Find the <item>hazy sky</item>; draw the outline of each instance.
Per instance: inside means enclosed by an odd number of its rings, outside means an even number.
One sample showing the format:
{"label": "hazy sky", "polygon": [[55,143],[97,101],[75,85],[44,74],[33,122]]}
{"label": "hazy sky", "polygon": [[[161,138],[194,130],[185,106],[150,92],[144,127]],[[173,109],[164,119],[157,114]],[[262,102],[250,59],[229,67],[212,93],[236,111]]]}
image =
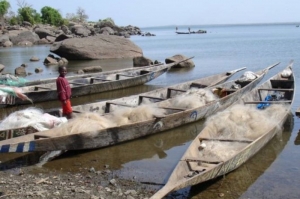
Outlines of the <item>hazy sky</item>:
{"label": "hazy sky", "polygon": [[[43,6],[49,6],[59,10],[63,17],[68,13],[76,13],[78,7],[83,8],[89,17],[88,21],[96,21],[109,17],[113,19],[117,25],[121,26],[132,25],[142,27],[170,25],[194,25],[217,24],[257,23],[296,22],[300,21],[300,0],[126,0],[52,0],[48,1],[40,0],[25,0],[30,5],[39,12]],[[13,11],[16,12],[18,8],[17,4],[17,0],[9,0]],[[21,2],[24,0],[18,0]]]}

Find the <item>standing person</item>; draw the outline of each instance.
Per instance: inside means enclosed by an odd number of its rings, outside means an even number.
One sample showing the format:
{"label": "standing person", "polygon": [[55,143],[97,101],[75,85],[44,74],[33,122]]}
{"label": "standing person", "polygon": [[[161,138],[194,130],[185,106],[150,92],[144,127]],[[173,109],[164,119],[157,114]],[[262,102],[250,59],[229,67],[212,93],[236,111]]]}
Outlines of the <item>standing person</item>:
{"label": "standing person", "polygon": [[65,77],[66,73],[67,75],[67,70],[65,66],[59,66],[58,72],[60,74],[56,81],[57,91],[58,94],[58,98],[62,105],[63,112],[63,116],[66,116],[68,120],[72,118],[72,108],[70,99],[71,97],[71,88],[68,81]]}

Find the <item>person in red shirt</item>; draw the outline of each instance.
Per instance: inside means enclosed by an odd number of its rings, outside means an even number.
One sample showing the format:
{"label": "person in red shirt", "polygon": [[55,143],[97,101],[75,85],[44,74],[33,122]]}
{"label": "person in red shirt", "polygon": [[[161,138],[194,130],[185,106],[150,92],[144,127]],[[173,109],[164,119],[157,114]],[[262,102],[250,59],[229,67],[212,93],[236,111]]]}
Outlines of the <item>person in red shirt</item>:
{"label": "person in red shirt", "polygon": [[58,98],[62,105],[63,112],[63,116],[67,117],[67,119],[71,119],[72,117],[72,108],[70,99],[71,97],[71,88],[68,81],[65,77],[66,73],[67,75],[67,70],[65,66],[60,66],[58,70],[59,74],[60,74],[58,78],[56,80],[56,84],[57,88]]}

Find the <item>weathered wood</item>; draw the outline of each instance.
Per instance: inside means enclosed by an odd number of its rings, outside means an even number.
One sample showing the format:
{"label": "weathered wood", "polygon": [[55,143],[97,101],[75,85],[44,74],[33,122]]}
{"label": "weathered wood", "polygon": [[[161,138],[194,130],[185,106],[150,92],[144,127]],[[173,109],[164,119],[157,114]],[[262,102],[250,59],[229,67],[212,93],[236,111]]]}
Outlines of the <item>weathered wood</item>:
{"label": "weathered wood", "polygon": [[168,89],[167,92],[167,98],[170,98],[171,96],[171,92],[174,91],[182,92],[186,92],[186,90],[175,88],[174,88],[168,87],[170,88],[166,88]]}
{"label": "weathered wood", "polygon": [[203,163],[214,164],[218,164],[222,162],[223,161],[215,160],[202,159],[196,158],[198,159],[193,158],[185,157],[185,159],[180,161],[193,162]]}
{"label": "weathered wood", "polygon": [[286,100],[282,101],[284,100],[281,100],[277,101],[247,101],[243,103],[246,104],[277,104],[286,103],[290,103],[293,101],[291,100]]}
{"label": "weathered wood", "polygon": [[257,90],[262,91],[294,91],[294,89],[289,89],[275,88],[262,88]]}
{"label": "weathered wood", "polygon": [[105,113],[109,113],[110,111],[110,106],[113,105],[121,106],[133,108],[137,106],[134,106],[126,104],[122,103],[124,104],[120,103],[112,102],[106,102],[105,111]]}
{"label": "weathered wood", "polygon": [[94,80],[109,81],[108,82],[113,80],[109,80],[104,78],[94,77],[92,77],[90,80],[90,84],[93,84],[94,82]]}
{"label": "weathered wood", "polygon": [[252,140],[244,140],[232,139],[228,139],[212,138],[208,138],[200,137],[199,139],[200,141],[204,140],[209,141],[213,141],[228,142],[237,142],[246,143],[250,143],[254,141]]}
{"label": "weathered wood", "polygon": [[[76,80],[78,79],[73,78],[69,82],[70,85],[76,85],[71,88],[72,90],[72,96],[82,96],[87,95],[109,91],[135,86],[143,84],[152,80],[166,72],[175,63],[169,64],[139,68],[124,69],[120,70],[104,72],[100,73],[103,78],[109,76],[113,75],[118,74],[118,76],[128,76],[129,73],[135,74],[139,74],[143,70],[147,70],[152,71],[146,74],[134,76],[135,77],[121,78],[120,80],[108,81],[94,81],[89,77],[83,78],[80,76],[78,83]],[[23,87],[24,93],[33,103],[41,102],[46,101],[57,100],[57,93],[56,82],[52,83],[44,84],[43,85],[27,86]],[[32,102],[16,98],[14,105],[28,104]],[[1,104],[0,107],[6,107],[8,104]],[[97,78],[97,75],[101,76],[98,74],[94,76]],[[87,83],[80,83],[85,82]]]}
{"label": "weathered wood", "polygon": [[[289,114],[289,111],[283,111],[280,117],[276,122],[266,129],[264,133],[253,140],[234,139],[219,137],[217,132],[212,132],[213,130],[209,126],[204,128],[196,137],[189,146],[170,176],[165,186],[164,186],[157,192],[149,199],[160,199],[169,193],[183,188],[191,186],[222,176],[235,169],[236,169],[243,164],[254,155],[270,141],[276,134],[278,130],[278,126],[282,127]],[[236,153],[232,153],[230,157],[223,158],[220,161],[208,160],[207,155],[203,156],[199,153],[198,148],[202,145],[198,142],[205,139],[208,141],[213,140],[235,142],[242,142]],[[259,93],[258,89],[265,88],[273,88],[269,80],[280,78],[280,73],[277,74],[258,87],[247,93],[233,104],[242,104],[247,99],[256,99]],[[207,148],[204,146],[203,150],[208,150],[208,154],[214,149],[209,147]],[[289,100],[292,102],[294,98],[294,92]],[[291,104],[287,104],[287,109],[291,109]],[[206,159],[208,163],[202,165]],[[244,132],[237,132],[238,134],[242,134]],[[244,125],[244,123],[239,123],[239,125]],[[215,134],[215,137],[210,137]],[[290,87],[294,89],[294,86]],[[249,121],[245,121],[246,124]],[[217,164],[210,164],[215,163]]]}
{"label": "weathered wood", "polygon": [[194,87],[199,88],[205,88],[208,86],[206,85],[205,85],[193,82],[192,84],[191,82],[190,88]]}
{"label": "weathered wood", "polygon": [[143,98],[147,98],[156,100],[161,101],[166,99],[164,98],[162,98],[150,96],[140,95],[139,98],[138,106],[139,105],[142,103]]}
{"label": "weathered wood", "polygon": [[159,106],[158,108],[164,109],[175,110],[181,111],[185,111],[187,109],[175,107],[167,107]]}
{"label": "weathered wood", "polygon": [[130,77],[131,78],[136,76],[124,74],[116,74],[116,80],[119,80],[121,76],[126,77]]}
{"label": "weathered wood", "polygon": [[89,84],[77,82],[69,82],[69,84],[80,85],[87,85]]}
{"label": "weathered wood", "polygon": [[50,89],[52,88],[41,86],[35,86],[34,90],[37,91],[40,89],[52,90]]}
{"label": "weathered wood", "polygon": [[291,88],[294,84],[294,80],[289,80],[275,79],[277,80],[273,79],[275,80],[271,80],[271,84],[273,88]]}

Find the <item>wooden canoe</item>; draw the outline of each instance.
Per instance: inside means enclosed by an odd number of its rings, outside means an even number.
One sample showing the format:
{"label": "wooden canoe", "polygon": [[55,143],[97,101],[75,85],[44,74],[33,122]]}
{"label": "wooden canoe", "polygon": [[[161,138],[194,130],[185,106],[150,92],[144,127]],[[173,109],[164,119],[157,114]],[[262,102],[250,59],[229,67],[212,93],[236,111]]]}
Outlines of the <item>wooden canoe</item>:
{"label": "wooden canoe", "polygon": [[[140,121],[128,124],[98,129],[86,130],[86,128],[80,132],[75,133],[70,130],[68,130],[67,134],[62,135],[63,129],[62,127],[57,128],[46,131],[30,134],[12,139],[6,140],[0,142],[0,153],[17,152],[51,151],[60,150],[77,150],[99,148],[117,144],[170,129],[189,123],[197,121],[226,108],[240,98],[243,94],[248,92],[254,88],[263,78],[270,68],[275,67],[278,63],[275,64],[257,72],[256,73],[257,77],[254,80],[241,83],[242,87],[236,90],[230,92],[227,96],[220,98],[198,107],[186,109],[171,107],[160,107],[160,103],[164,104],[169,101],[174,100],[182,95],[179,94],[169,99],[165,99],[154,104],[160,109],[167,109],[167,114],[161,117],[154,116],[150,119]],[[106,104],[115,105],[119,108],[123,106],[132,106],[132,104],[139,104],[139,98],[133,98],[136,100],[130,100],[123,102],[124,98],[119,99],[124,104],[106,102]],[[206,88],[201,90],[212,90],[219,87],[230,88],[238,82],[238,80],[234,80],[215,86]],[[103,107],[94,108],[93,110],[99,113],[106,113],[106,115],[113,115],[114,111],[109,112],[106,105]],[[196,85],[192,82],[183,85],[186,90],[192,85]],[[165,95],[167,95],[169,89],[165,89]],[[76,122],[71,123],[76,125]],[[183,91],[178,89],[181,93]],[[69,124],[72,120],[68,122]]]}
{"label": "wooden canoe", "polygon": [[[245,67],[242,68],[231,71],[213,75],[195,80],[182,83],[174,85],[170,88],[162,88],[140,94],[108,101],[104,101],[75,106],[72,107],[74,112],[74,114],[86,112],[93,112],[104,113],[104,111],[101,107],[105,107],[109,108],[110,103],[128,103],[128,106],[136,106],[142,102],[142,96],[147,96],[147,98],[150,98],[155,101],[159,101],[163,98],[158,97],[163,97],[166,99],[171,97],[171,90],[172,92],[172,96],[177,89],[177,92],[184,90],[182,89],[187,89],[191,85],[205,87],[209,86],[213,86],[220,83],[224,83],[226,81],[239,71],[246,69]],[[0,141],[3,140],[28,134],[38,132],[38,129],[31,127],[27,127],[16,128],[10,129],[0,130]],[[62,109],[50,112],[54,115],[58,116],[62,116]]]}
{"label": "wooden canoe", "polygon": [[[158,65],[150,67],[133,69],[129,70],[120,70],[110,71],[105,73],[101,73],[88,77],[72,79],[68,80],[72,90],[72,96],[75,97],[97,93],[103,92],[135,86],[141,85],[154,79],[158,77],[164,73],[172,67],[176,62],[172,63],[163,65]],[[30,86],[21,87],[23,94],[33,101],[33,103],[46,101],[57,100],[57,93],[56,82],[52,83],[48,83]],[[30,104],[31,102],[27,100],[23,100],[19,98],[15,98],[14,104],[0,104],[0,107],[5,107],[15,105],[26,104]]]}
{"label": "wooden canoe", "polygon": [[[83,78],[90,78],[100,76],[109,75],[115,72],[116,73],[131,72],[129,71],[140,69],[146,69],[155,66],[163,65],[161,62],[160,64],[150,65],[151,66],[135,67],[127,68],[118,70],[101,72],[92,73],[78,74],[70,76],[67,76],[65,77],[69,80],[67,81],[72,81]],[[27,86],[39,85],[42,84],[55,83],[57,77],[52,78],[42,79],[41,79],[30,81],[25,82],[23,86],[20,87]]]}
{"label": "wooden canoe", "polygon": [[[207,120],[204,128],[192,142],[180,160],[170,176],[166,184],[155,194],[150,199],[159,199],[171,192],[177,190],[203,182],[224,175],[233,170],[236,169],[254,155],[273,138],[283,125],[291,111],[291,107],[294,97],[295,81],[293,73],[289,78],[282,78],[282,72],[280,72],[256,88],[246,94],[227,109],[211,117]],[[241,107],[252,112],[245,111],[238,115],[244,119],[237,119],[237,106],[241,111]],[[235,131],[231,127],[231,122],[235,122],[234,127],[243,126]],[[273,97],[280,94],[281,98],[272,98],[272,102],[268,100],[270,95]],[[274,104],[281,104],[282,109],[275,113],[277,106]],[[268,106],[258,110],[263,104],[268,104]],[[285,70],[292,68],[292,61]],[[247,125],[253,128],[249,134]],[[229,120],[226,118],[235,118],[235,121]],[[259,117],[253,118],[256,113]],[[220,117],[224,123],[222,124],[219,119]],[[254,121],[257,126],[254,128]],[[248,114],[253,116],[248,118]],[[269,124],[266,120],[270,120]],[[218,125],[215,121],[219,121]],[[269,125],[264,125],[265,122]]]}

